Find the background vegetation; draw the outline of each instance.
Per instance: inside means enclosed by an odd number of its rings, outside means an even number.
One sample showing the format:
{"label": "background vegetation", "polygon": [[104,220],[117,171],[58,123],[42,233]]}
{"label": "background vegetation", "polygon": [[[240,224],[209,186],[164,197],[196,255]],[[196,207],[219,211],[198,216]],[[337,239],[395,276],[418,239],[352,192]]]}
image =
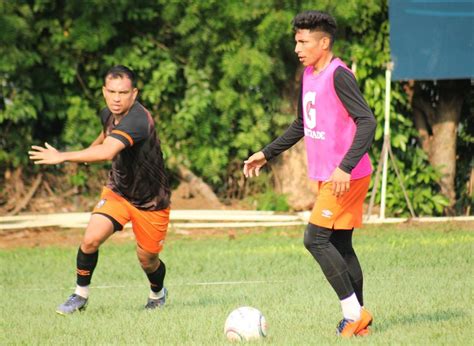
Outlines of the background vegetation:
{"label": "background vegetation", "polygon": [[[60,149],[69,150],[86,146],[98,135],[100,128],[97,112],[103,105],[101,93],[102,75],[113,64],[124,64],[134,69],[139,77],[140,100],[154,114],[167,158],[183,164],[205,180],[221,196],[225,196],[230,182],[238,178],[242,162],[249,154],[258,150],[282,132],[294,117],[294,92],[301,71],[293,52],[294,41],[290,23],[294,15],[301,10],[315,8],[330,11],[337,19],[340,33],[334,51],[349,64],[356,63],[356,74],[364,94],[379,123],[371,155],[375,164],[378,160],[382,143],[385,63],[390,60],[388,38],[389,27],[387,2],[378,0],[318,1],[265,0],[191,1],[143,0],[138,3],[128,0],[115,1],[113,6],[106,0],[69,1],[49,0],[17,0],[0,2],[0,169],[0,186],[7,186],[12,172],[20,169],[22,178],[27,181],[38,171],[66,174],[69,185],[78,187],[80,192],[87,193],[93,184],[90,180],[102,169],[78,166],[73,169],[61,167],[33,168],[26,154],[30,145],[47,141]],[[392,144],[416,212],[423,215],[441,215],[448,201],[438,191],[439,172],[429,164],[419,145],[410,112],[410,103],[401,83],[394,83],[392,97]],[[469,107],[465,107],[461,118],[462,130],[458,142],[460,149],[456,190],[458,199],[457,211],[462,214],[473,201],[465,187],[472,163],[473,137]],[[388,188],[388,212],[392,215],[406,215],[407,211],[401,190],[394,174],[390,174]],[[8,194],[1,193],[0,205],[8,202]]]}

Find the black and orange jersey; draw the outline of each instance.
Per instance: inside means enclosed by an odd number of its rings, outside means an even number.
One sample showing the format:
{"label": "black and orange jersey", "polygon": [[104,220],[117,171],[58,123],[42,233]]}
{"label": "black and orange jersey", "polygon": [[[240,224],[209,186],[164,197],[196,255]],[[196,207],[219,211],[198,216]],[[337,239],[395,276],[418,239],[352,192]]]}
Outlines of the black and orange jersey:
{"label": "black and orange jersey", "polygon": [[112,161],[112,168],[108,175],[107,187],[127,200],[138,209],[147,210],[161,210],[170,206],[170,190],[167,175],[164,166],[164,161],[159,138],[156,133],[154,121],[149,111],[136,101],[128,113],[121,120],[118,124],[114,124],[114,117],[106,106],[100,113],[104,134],[120,140],[126,146]]}

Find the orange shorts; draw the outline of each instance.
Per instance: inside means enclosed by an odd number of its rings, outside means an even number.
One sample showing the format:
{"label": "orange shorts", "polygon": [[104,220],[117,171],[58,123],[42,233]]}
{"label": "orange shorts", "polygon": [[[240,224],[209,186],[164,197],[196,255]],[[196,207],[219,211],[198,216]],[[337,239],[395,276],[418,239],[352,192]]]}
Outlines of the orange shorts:
{"label": "orange shorts", "polygon": [[315,225],[332,229],[350,229],[362,226],[363,204],[367,194],[370,182],[370,175],[362,178],[350,181],[350,189],[343,196],[337,197],[332,194],[332,182],[317,182],[317,198],[311,214],[309,222]]}
{"label": "orange shorts", "polygon": [[167,232],[169,221],[170,208],[156,211],[147,211],[138,209],[125,199],[108,188],[104,187],[101,194],[101,199],[93,210],[92,214],[103,214],[111,219],[122,226],[118,229],[121,230],[126,223],[131,221],[137,244],[143,249],[151,253],[157,253],[161,252]]}

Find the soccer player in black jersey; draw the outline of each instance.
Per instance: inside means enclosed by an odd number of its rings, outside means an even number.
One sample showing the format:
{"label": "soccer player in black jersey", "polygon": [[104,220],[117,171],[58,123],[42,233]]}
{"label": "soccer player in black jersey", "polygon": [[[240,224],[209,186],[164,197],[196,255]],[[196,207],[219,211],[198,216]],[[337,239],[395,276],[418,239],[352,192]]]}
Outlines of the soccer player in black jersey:
{"label": "soccer player in black jersey", "polygon": [[166,237],[170,210],[170,190],[164,165],[160,142],[156,134],[154,121],[148,110],[136,100],[138,94],[134,72],[125,66],[118,65],[111,68],[104,77],[103,95],[107,106],[100,112],[102,128],[98,136],[88,148],[78,151],[60,152],[46,142],[44,146],[33,146],[29,154],[35,164],[56,164],[68,161],[73,162],[93,162],[111,160],[112,164],[107,183],[104,187],[99,201],[93,211],[77,254],[77,284],[75,292],[62,304],[57,308],[56,313],[66,315],[85,308],[88,301],[91,278],[98,261],[99,247],[116,231],[122,230],[125,224],[131,220],[137,244],[136,250],[139,261],[150,282],[150,291],[145,309],[161,308],[165,303],[167,291],[163,284],[166,271],[165,263],[158,258]]}

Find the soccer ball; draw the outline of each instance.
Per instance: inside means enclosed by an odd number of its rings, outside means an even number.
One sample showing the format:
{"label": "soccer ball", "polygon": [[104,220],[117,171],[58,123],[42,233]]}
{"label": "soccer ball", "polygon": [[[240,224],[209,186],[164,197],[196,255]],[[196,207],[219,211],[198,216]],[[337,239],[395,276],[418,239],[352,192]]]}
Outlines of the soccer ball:
{"label": "soccer ball", "polygon": [[248,341],[266,337],[267,333],[267,325],[266,320],[262,313],[258,309],[251,307],[239,307],[231,312],[225,321],[224,332],[228,340],[233,341]]}

